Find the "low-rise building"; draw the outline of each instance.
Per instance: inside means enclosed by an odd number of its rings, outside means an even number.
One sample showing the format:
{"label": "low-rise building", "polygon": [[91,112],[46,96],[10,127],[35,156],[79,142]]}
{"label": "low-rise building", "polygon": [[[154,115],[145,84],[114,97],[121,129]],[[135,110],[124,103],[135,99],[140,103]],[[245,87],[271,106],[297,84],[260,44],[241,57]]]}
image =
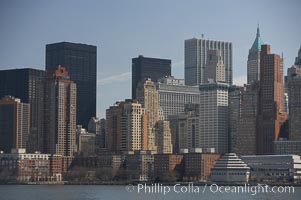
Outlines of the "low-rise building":
{"label": "low-rise building", "polygon": [[121,155],[110,154],[108,153],[106,154],[94,156],[79,156],[75,158],[72,164],[72,169],[83,168],[87,170],[85,171],[94,171],[99,174],[102,174],[102,179],[103,179],[105,175],[107,179],[111,180],[115,178],[123,164],[124,156],[120,154]]}
{"label": "low-rise building", "polygon": [[75,157],[73,156],[62,156],[62,172],[65,173],[69,170],[73,162]]}
{"label": "low-rise building", "polygon": [[52,172],[52,176],[50,177],[50,181],[62,181],[63,179],[62,175],[63,169],[63,156],[61,155],[51,155],[49,161],[50,159],[50,172]]}
{"label": "low-rise building", "polygon": [[251,171],[250,175],[250,179],[258,182],[265,181],[277,182],[278,183],[281,181],[288,182],[286,181],[293,182],[297,182],[301,180],[301,161],[300,156],[296,155],[258,155],[254,156],[241,156],[241,159],[250,167]]}
{"label": "low-rise building", "polygon": [[220,154],[214,153],[186,153],[188,154],[184,154],[184,175],[183,180],[190,181],[206,181],[209,179],[210,175],[211,169],[215,163],[220,157]]}
{"label": "low-rise building", "polygon": [[183,155],[181,154],[155,154],[154,157],[154,179],[156,180],[171,181],[175,181],[179,179],[181,177],[183,169]]}
{"label": "low-rise building", "polygon": [[215,164],[211,170],[211,181],[215,182],[232,183],[246,183],[249,181],[250,171],[250,167],[249,167],[234,153],[228,153],[221,157]]}
{"label": "low-rise building", "polygon": [[140,181],[150,181],[153,179],[154,171],[154,154],[150,151],[136,151],[134,152],[128,152],[130,153],[126,155],[126,168],[128,176],[133,176],[130,178]]}
{"label": "low-rise building", "polygon": [[290,154],[301,155],[301,140],[277,140],[279,141],[274,141],[274,154],[279,155],[285,155]]}
{"label": "low-rise building", "polygon": [[53,181],[61,181],[62,179],[61,175],[62,173],[60,164],[60,160],[58,155],[42,154],[40,152],[32,153],[26,153],[26,149],[12,149],[11,153],[0,153],[0,182],[30,182]]}

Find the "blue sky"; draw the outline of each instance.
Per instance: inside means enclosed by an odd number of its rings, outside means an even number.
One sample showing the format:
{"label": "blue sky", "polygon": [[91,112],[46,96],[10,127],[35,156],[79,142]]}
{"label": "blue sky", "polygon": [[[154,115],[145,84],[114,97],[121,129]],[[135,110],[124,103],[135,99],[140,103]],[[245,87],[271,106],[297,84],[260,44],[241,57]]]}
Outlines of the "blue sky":
{"label": "blue sky", "polygon": [[271,44],[272,52],[280,54],[284,52],[285,68],[290,67],[293,63],[301,44],[301,30],[300,15],[301,1],[297,0],[251,0],[247,1],[235,0],[210,0],[206,1],[198,0],[98,0],[48,0],[29,0],[25,1],[7,0],[0,0],[0,69],[21,68],[28,67],[40,69],[45,69],[45,44],[63,41],[92,44],[98,46],[98,73],[97,112],[98,116],[105,117],[105,110],[116,101],[131,97],[131,58],[141,55],[152,57],[168,58],[172,60],[172,73],[175,77],[184,78],[184,40],[194,37],[200,37],[203,33],[206,38],[229,41],[233,43],[234,82],[241,84],[246,80],[246,67],[248,51],[255,39],[257,22],[260,24],[261,35],[264,43]]}

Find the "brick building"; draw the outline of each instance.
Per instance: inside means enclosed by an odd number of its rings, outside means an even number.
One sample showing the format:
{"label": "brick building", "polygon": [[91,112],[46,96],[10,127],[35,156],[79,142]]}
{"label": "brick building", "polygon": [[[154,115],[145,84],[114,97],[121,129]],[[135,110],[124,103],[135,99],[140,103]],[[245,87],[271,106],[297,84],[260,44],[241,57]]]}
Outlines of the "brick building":
{"label": "brick building", "polygon": [[189,154],[184,154],[184,175],[183,180],[190,181],[207,181],[210,175],[211,169],[214,165],[216,161],[220,158],[220,154],[212,153],[187,153]]}
{"label": "brick building", "polygon": [[[183,155],[181,154],[158,154],[154,155],[154,176],[155,180],[160,179],[160,180],[168,178],[178,178],[182,175],[183,167]],[[173,176],[174,177],[169,177],[169,176]]]}

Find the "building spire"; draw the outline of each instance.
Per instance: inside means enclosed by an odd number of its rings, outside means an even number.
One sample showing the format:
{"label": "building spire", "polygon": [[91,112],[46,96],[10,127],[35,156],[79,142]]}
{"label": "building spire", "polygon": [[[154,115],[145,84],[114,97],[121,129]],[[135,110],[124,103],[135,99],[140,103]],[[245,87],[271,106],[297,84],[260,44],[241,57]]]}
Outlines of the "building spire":
{"label": "building spire", "polygon": [[260,51],[261,49],[261,45],[263,44],[260,34],[259,23],[257,23],[257,32],[255,40],[251,48],[253,50]]}

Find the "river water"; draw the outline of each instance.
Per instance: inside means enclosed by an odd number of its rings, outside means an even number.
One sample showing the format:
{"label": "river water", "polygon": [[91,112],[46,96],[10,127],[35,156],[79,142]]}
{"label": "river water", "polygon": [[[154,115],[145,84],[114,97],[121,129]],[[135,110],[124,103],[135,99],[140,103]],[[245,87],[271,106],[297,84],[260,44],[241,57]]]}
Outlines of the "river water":
{"label": "river water", "polygon": [[182,199],[193,200],[199,199],[225,200],[229,199],[230,200],[251,199],[258,200],[301,200],[301,187],[295,187],[293,191],[289,191],[284,188],[277,188],[271,192],[268,193],[264,192],[259,193],[251,189],[242,192],[232,186],[228,188],[215,186],[191,186],[192,187],[184,186],[162,186],[152,187],[143,185],[135,186],[118,186],[96,185],[0,185],[0,200],[108,200],[134,200],[138,199],[147,200],[155,199],[178,200]]}

